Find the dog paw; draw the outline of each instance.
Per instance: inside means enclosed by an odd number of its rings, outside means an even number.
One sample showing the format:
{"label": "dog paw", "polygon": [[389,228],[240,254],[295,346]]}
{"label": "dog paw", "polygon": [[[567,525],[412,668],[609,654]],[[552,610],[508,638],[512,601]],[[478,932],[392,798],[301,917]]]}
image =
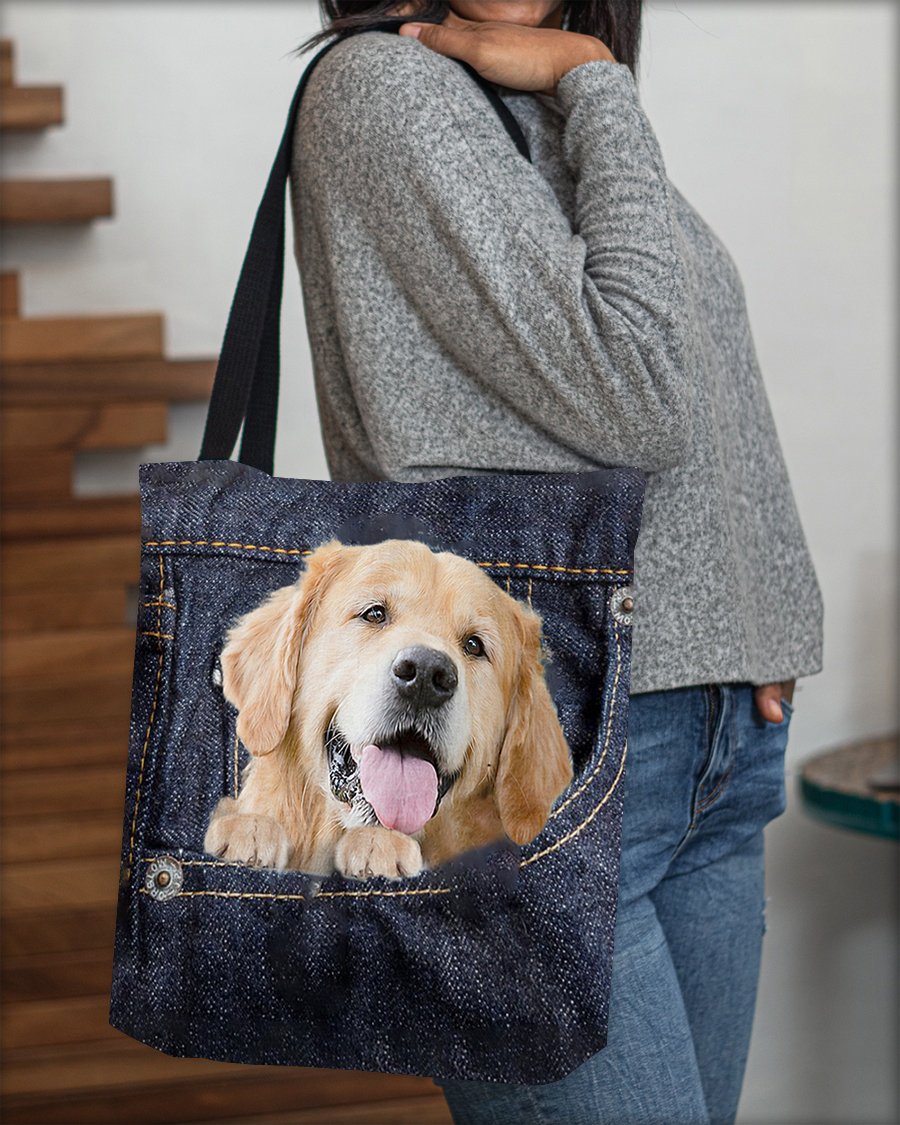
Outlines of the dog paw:
{"label": "dog paw", "polygon": [[423,859],[419,843],[413,838],[393,829],[376,826],[350,828],[340,837],[335,852],[335,865],[340,874],[353,878],[366,878],[374,876],[383,876],[394,879],[417,875],[423,870]]}
{"label": "dog paw", "polygon": [[231,806],[221,810],[217,807],[204,838],[204,848],[208,853],[219,856],[227,861],[282,870],[286,867],[290,850],[290,845],[286,832],[278,822],[271,818],[255,814],[242,814],[231,811],[236,802],[231,801]]}

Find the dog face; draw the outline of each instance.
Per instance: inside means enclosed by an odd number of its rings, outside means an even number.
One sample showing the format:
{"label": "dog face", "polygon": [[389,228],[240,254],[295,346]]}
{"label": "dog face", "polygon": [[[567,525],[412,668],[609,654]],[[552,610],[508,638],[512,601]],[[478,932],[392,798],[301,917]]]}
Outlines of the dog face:
{"label": "dog face", "polygon": [[503,830],[518,844],[532,840],[544,825],[553,802],[572,778],[570,754],[542,673],[539,616],[507,594],[475,564],[450,552],[434,552],[416,540],[389,540],[370,546],[346,546],[333,539],[313,552],[296,584],[276,591],[230,630],[221,658],[225,696],[239,709],[237,733],[254,756],[278,750],[293,756],[305,783],[318,784],[331,800],[336,800],[336,762],[357,766],[365,806],[386,827],[414,834],[435,814],[446,793],[456,805],[490,785]]}

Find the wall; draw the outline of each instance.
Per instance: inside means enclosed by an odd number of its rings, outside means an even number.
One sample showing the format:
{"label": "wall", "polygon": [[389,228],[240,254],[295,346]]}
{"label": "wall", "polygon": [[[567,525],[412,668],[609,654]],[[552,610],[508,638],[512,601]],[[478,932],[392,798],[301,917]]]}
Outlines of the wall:
{"label": "wall", "polygon": [[[648,3],[640,90],[673,180],[728,245],[744,277],[756,345],[826,604],[826,669],[799,685],[788,762],[790,806],[767,832],[769,912],[757,1021],[740,1118],[744,1122],[861,1122],[894,1120],[896,851],[887,844],[815,825],[798,806],[793,789],[801,761],[824,747],[896,728],[893,311],[896,302],[894,192],[896,7],[889,2]],[[10,0],[2,7],[3,34],[16,39],[20,82],[64,82],[68,124],[46,137],[14,137],[4,143],[4,175],[109,174],[115,177],[116,218],[87,228],[10,231],[4,236],[3,268],[23,268],[24,313],[162,310],[170,357],[216,355],[251,223],[301,67],[286,54],[319,23],[317,6],[308,0],[243,3]],[[298,280],[291,260],[286,273],[282,407],[276,470],[281,476],[327,476],[318,433]],[[193,459],[199,449],[203,410],[173,408],[171,441],[135,456],[96,454],[81,458],[76,485],[81,493],[133,487],[138,460]]]}

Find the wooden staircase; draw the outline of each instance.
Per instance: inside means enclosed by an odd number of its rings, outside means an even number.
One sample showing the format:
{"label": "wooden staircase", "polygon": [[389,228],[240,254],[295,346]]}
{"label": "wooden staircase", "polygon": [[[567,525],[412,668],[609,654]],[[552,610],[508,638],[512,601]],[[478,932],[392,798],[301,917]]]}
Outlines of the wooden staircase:
{"label": "wooden staircase", "polygon": [[[451,1121],[444,1099],[428,1079],[296,1068],[242,1066],[168,1057],[110,1028],[108,1010],[134,651],[134,610],[130,600],[138,579],[140,515],[137,495],[75,498],[71,485],[74,459],[81,450],[137,448],[165,440],[168,404],[209,398],[216,360],[170,360],[165,357],[163,319],[159,314],[22,316],[18,272],[0,275],[0,533],[2,537],[2,751],[0,755],[2,984],[3,1120],[8,1123],[124,1122],[383,1123],[418,1125]],[[87,221],[113,215],[111,180],[5,181],[0,185],[0,223]],[[63,123],[62,88],[14,85],[12,43],[0,43],[0,130],[42,130]]]}

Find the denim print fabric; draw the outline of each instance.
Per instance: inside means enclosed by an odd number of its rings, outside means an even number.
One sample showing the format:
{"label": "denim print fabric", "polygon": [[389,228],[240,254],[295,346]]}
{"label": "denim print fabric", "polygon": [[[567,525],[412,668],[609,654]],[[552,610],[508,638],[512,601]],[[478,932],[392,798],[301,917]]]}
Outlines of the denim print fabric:
{"label": "denim print fabric", "polygon": [[784,721],[770,723],[756,710],[751,683],[710,683],[631,696],[619,883],[607,1047],[559,1081],[536,1085],[452,1081],[441,1082],[455,1122],[466,1125],[730,1125],[736,1118],[749,1050],[765,929],[764,829],[785,810],[784,762],[793,708],[783,703]]}
{"label": "denim print fabric", "polygon": [[[114,1027],[169,1054],[238,1062],[368,1070],[493,1082],[538,1083],[559,1079],[606,1044],[613,933],[616,915],[631,650],[629,616],[622,611],[622,588],[630,584],[644,488],[644,474],[631,469],[448,477],[425,483],[308,481],[277,478],[234,461],[203,461],[141,465],[142,549],[131,724],[110,1019]],[[296,580],[306,555],[331,536],[351,544],[409,537],[468,558],[542,615],[549,658],[546,678],[574,759],[575,777],[537,838],[523,847],[507,841],[473,851],[413,878],[360,880],[250,867],[218,860],[202,851],[205,827],[219,798],[237,793],[248,755],[235,734],[236,713],[222,695],[216,660],[228,626],[273,590]]]}

